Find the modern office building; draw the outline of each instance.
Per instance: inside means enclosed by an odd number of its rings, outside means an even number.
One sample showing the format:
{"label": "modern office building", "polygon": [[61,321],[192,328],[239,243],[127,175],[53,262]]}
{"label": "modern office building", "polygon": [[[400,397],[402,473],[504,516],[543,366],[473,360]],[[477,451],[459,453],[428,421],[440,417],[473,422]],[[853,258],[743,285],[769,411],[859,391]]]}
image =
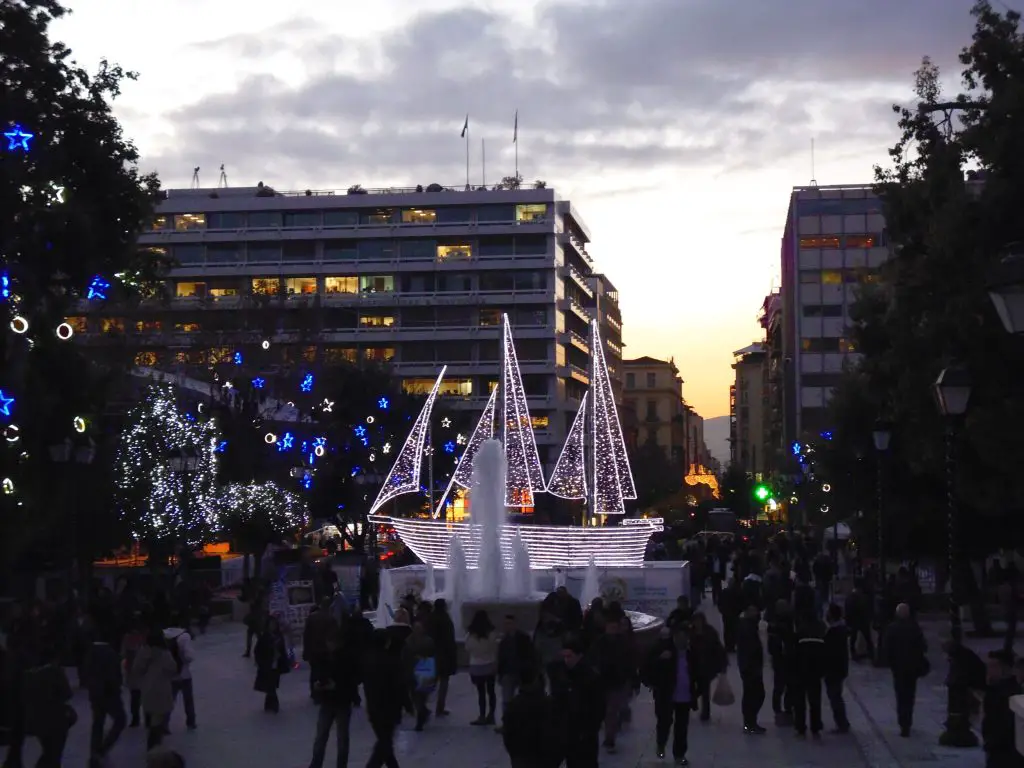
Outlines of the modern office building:
{"label": "modern office building", "polygon": [[730,457],[732,465],[752,477],[761,478],[767,471],[765,436],[765,412],[768,401],[765,385],[765,369],[767,362],[765,347],[760,343],[755,343],[734,353],[735,382],[730,393]]}
{"label": "modern office building", "polygon": [[622,322],[616,290],[605,276],[595,272],[587,247],[591,235],[576,208],[549,188],[456,190],[442,187],[280,192],[260,183],[257,187],[167,190],[141,245],[167,253],[178,264],[169,275],[168,298],[147,300],[132,308],[105,307],[73,320],[85,340],[125,342],[136,347],[136,364],[160,368],[207,367],[228,360],[237,349],[270,342],[268,363],[284,368],[326,366],[342,361],[389,362],[407,390],[427,392],[442,365],[449,365],[442,391],[458,407],[480,410],[499,378],[501,313],[509,314],[542,460],[551,468],[589,382],[590,320],[596,317],[602,330],[609,369],[621,378]]}
{"label": "modern office building", "polygon": [[[889,255],[881,202],[868,185],[796,187],[792,191],[782,244],[781,335],[781,356],[783,391],[783,445],[830,433],[826,406],[845,366],[855,361],[858,354],[847,332],[850,308],[861,286],[877,280],[878,271]],[[762,315],[768,322],[776,322],[776,307]],[[772,355],[778,354],[773,342]]]}

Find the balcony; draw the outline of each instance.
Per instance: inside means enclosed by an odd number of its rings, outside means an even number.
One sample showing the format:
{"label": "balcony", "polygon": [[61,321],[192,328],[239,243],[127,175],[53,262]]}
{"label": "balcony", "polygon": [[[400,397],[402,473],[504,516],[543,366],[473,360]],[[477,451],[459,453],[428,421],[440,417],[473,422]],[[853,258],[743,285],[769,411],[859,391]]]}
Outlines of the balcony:
{"label": "balcony", "polygon": [[582,292],[590,298],[594,298],[594,292],[588,284],[583,274],[569,264],[561,268],[562,275],[571,279],[580,290]]}

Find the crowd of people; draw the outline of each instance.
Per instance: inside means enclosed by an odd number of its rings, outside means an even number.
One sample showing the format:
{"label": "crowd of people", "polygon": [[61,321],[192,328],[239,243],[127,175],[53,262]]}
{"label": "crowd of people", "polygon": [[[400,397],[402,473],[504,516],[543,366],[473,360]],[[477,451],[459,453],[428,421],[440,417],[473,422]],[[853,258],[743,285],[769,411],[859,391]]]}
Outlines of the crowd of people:
{"label": "crowd of people", "polygon": [[[316,604],[301,630],[301,658],[309,668],[309,695],[318,708],[308,765],[322,768],[333,729],[338,767],[348,766],[352,712],[362,706],[376,739],[367,768],[398,767],[394,738],[404,716],[421,732],[436,718],[447,718],[450,680],[464,668],[477,692],[477,716],[466,725],[493,729],[515,768],[594,768],[603,752],[616,753],[622,730],[632,721],[636,693],[646,686],[653,694],[656,753],[688,766],[690,717],[709,722],[714,707],[740,705],[743,732],[753,738],[765,733],[764,705],[770,701],[773,728],[791,729],[797,738],[821,738],[827,701],[836,735],[851,731],[843,695],[851,661],[887,667],[892,675],[897,726],[902,737],[911,734],[918,681],[930,671],[924,634],[916,620],[921,594],[909,567],[880,585],[872,572],[859,573],[840,600],[827,555],[809,556],[806,542],[781,539],[759,548],[711,538],[690,548],[691,590],[680,598],[653,642],[640,640],[621,605],[598,598],[585,607],[562,586],[542,600],[536,625],[523,626],[521,617],[477,611],[468,624],[462,654],[445,599],[422,601],[411,595],[389,610],[391,625],[378,629],[342,597],[329,573],[317,581]],[[33,737],[41,745],[40,768],[60,765],[68,734],[77,719],[65,666],[76,666],[91,709],[89,768],[102,767],[127,728],[143,728],[152,768],[184,768],[184,758],[163,746],[179,698],[185,729],[198,728],[192,677],[193,636],[207,626],[199,591],[176,588],[143,594],[138,590],[96,591],[81,614],[72,600],[57,607],[38,602],[13,614],[2,643],[5,699],[13,718],[4,768],[21,768],[24,741]],[[1012,641],[983,662],[961,643],[947,643],[944,649],[953,663],[946,683],[966,718],[983,710],[981,730],[989,767],[1021,766],[1008,699],[1022,691],[1024,663],[1013,656]],[[244,654],[255,662],[253,685],[268,713],[278,713],[280,680],[299,666],[290,645],[297,633],[270,610],[267,585],[255,579],[243,595],[249,606]],[[731,690],[725,670],[734,662],[742,685],[738,698]],[[708,620],[709,603],[718,605],[721,633]]]}

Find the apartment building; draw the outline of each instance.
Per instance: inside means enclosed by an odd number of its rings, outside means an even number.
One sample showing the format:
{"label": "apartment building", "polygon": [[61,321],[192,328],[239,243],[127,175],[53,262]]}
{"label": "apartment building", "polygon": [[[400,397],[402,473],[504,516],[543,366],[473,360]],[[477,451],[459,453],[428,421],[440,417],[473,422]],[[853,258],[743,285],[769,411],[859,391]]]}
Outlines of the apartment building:
{"label": "apartment building", "polygon": [[755,343],[734,353],[735,380],[730,397],[730,458],[733,466],[754,477],[764,476],[768,469],[765,429],[765,413],[768,401],[765,383],[765,371],[767,360],[764,344]]}
{"label": "apartment building", "polygon": [[74,319],[79,338],[97,343],[114,341],[134,345],[136,364],[160,368],[207,367],[229,360],[236,352],[272,341],[260,355],[270,366],[312,368],[361,359],[390,364],[408,391],[427,392],[442,365],[449,365],[442,391],[457,407],[480,410],[500,375],[501,314],[508,313],[543,462],[553,465],[589,380],[590,319],[597,318],[602,329],[609,368],[621,377],[622,320],[613,283],[595,270],[587,248],[591,235],[578,211],[551,188],[462,190],[433,184],[428,187],[281,192],[260,183],[257,187],[167,190],[150,229],[141,236],[141,244],[168,254],[177,264],[168,277],[168,298],[148,300],[133,308],[101,306]]}
{"label": "apartment building", "polygon": [[[878,271],[889,255],[881,202],[868,185],[796,187],[792,191],[782,244],[781,337],[781,356],[783,391],[783,445],[830,434],[826,406],[846,364],[855,362],[858,354],[847,332],[850,308],[861,286],[877,280]],[[771,322],[778,322],[774,307],[765,317]]]}
{"label": "apartment building", "polygon": [[783,349],[782,297],[780,291],[774,291],[765,297],[759,316],[759,322],[764,331],[763,385],[765,400],[763,411],[763,455],[764,471],[769,474],[782,470],[786,456],[791,454],[784,443],[785,385],[786,360]]}
{"label": "apartment building", "polygon": [[623,361],[624,379],[623,397],[626,409],[635,414],[638,445],[653,444],[661,448],[669,462],[678,469],[680,478],[685,475],[688,459],[686,407],[682,391],[683,380],[673,360],[665,361],[646,356]]}

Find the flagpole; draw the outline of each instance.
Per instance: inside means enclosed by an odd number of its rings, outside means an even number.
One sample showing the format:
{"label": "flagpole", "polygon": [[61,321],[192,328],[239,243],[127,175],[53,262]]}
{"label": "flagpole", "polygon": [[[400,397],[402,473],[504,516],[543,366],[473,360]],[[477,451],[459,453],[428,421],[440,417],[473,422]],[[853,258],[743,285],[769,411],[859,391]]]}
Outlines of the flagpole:
{"label": "flagpole", "polygon": [[467,117],[466,128],[466,189],[470,190],[470,133],[468,125],[468,119]]}
{"label": "flagpole", "polygon": [[515,115],[514,135],[515,157],[515,178],[518,178],[519,174],[518,167],[518,109]]}
{"label": "flagpole", "polygon": [[485,139],[481,138],[482,162],[482,184],[486,189],[486,160]]}

